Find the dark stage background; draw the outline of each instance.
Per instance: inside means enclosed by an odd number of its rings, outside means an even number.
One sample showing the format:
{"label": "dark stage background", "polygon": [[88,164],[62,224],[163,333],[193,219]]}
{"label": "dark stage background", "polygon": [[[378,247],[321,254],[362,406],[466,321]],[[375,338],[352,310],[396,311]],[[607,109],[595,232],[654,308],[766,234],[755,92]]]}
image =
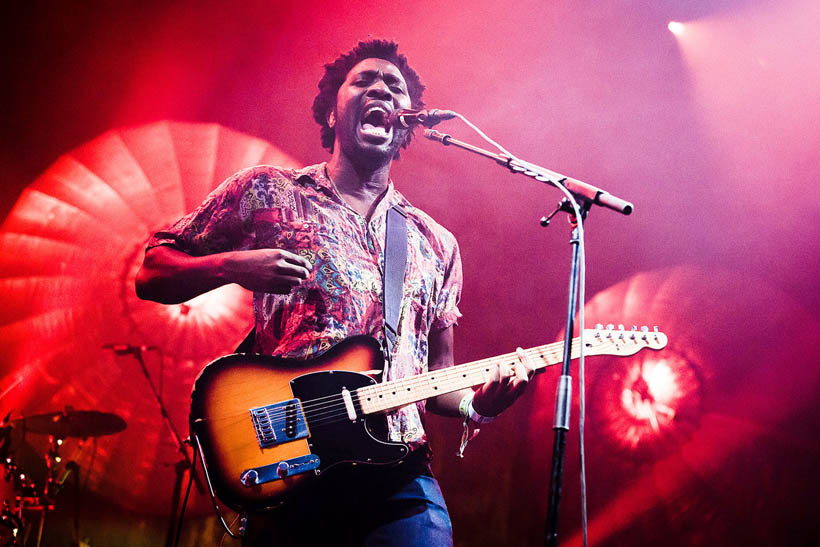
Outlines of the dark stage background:
{"label": "dark stage background", "polygon": [[[812,0],[684,2],[472,1],[459,8],[434,2],[34,2],[1,8],[4,66],[0,214],[5,219],[0,236],[0,413],[12,419],[71,408],[118,413],[129,425],[122,433],[86,440],[68,439],[60,452],[80,465],[80,497],[69,480],[46,521],[44,545],[69,544],[77,506],[80,537],[92,546],[165,544],[178,455],[135,359],[100,349],[109,343],[157,345],[162,352],[146,352],[146,364],[184,437],[191,382],[203,365],[237,344],[247,323],[243,292],[229,289],[184,307],[165,308],[135,301],[132,284],[141,246],[150,233],[189,210],[231,171],[261,161],[302,165],[326,159],[310,109],[323,64],[367,36],[395,38],[428,87],[426,104],[459,111],[519,156],[610,190],[636,204],[631,217],[594,209],[587,224],[587,322],[658,325],[671,339],[666,351],[627,358],[590,358],[587,363],[587,424],[590,539],[594,545],[810,545],[820,540],[815,497],[820,488],[818,316],[820,117],[819,5]],[[569,228],[562,218],[544,230],[537,222],[559,199],[558,191],[418,137],[393,170],[401,192],[458,236],[466,275],[455,356],[462,363],[556,340],[563,328],[569,261]],[[463,461],[454,456],[461,426],[454,421],[430,418],[435,467],[451,511],[457,545],[539,545],[543,539],[554,388],[558,370],[540,375],[524,398],[471,443]],[[561,512],[562,545],[581,544],[576,402]],[[202,493],[194,489],[182,545],[218,545],[221,533]],[[34,477],[42,473],[43,435],[21,435],[18,420],[12,449]],[[479,144],[465,125],[452,120],[442,130]],[[685,23],[679,36],[666,29],[671,19]]]}

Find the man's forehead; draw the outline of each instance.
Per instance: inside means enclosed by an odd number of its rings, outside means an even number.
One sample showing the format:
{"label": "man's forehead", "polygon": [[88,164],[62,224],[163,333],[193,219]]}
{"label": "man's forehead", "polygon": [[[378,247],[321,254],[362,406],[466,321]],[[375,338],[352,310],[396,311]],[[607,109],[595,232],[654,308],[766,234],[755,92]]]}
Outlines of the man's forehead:
{"label": "man's forehead", "polygon": [[391,74],[404,80],[404,78],[400,70],[391,62],[380,58],[367,58],[356,64],[348,73],[348,77],[365,72],[376,72],[380,71],[385,74]]}

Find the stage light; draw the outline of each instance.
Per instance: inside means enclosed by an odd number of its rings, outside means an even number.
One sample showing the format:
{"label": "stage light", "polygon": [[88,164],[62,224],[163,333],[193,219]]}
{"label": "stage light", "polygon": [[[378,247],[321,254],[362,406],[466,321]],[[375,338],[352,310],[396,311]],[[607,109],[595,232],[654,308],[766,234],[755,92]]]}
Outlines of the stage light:
{"label": "stage light", "polygon": [[678,22],[674,21],[670,21],[668,24],[668,28],[674,35],[679,36],[683,34],[685,27],[683,23]]}
{"label": "stage light", "polygon": [[684,357],[668,351],[663,357],[650,355],[619,361],[608,380],[599,387],[598,397],[603,411],[600,417],[604,431],[608,434],[610,444],[637,456],[653,457],[674,448],[687,436],[696,417],[700,402],[700,386],[692,364]]}
{"label": "stage light", "polygon": [[[675,375],[666,362],[660,362],[645,363],[641,366],[635,365],[630,372],[631,383],[622,390],[621,401],[623,410],[635,420],[647,423],[655,433],[660,433],[661,423],[670,423],[675,418],[675,409],[667,405],[672,401],[677,400],[679,396]],[[638,444],[640,436],[636,428],[630,428],[629,438],[633,446]]]}

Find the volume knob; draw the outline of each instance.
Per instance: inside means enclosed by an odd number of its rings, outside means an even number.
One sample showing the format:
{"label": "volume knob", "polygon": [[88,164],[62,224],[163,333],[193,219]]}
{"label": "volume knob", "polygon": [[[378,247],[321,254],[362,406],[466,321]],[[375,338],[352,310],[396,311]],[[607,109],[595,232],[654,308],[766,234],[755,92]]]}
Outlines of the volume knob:
{"label": "volume knob", "polygon": [[276,471],[277,475],[281,478],[288,476],[290,466],[286,461],[281,461],[278,465]]}
{"label": "volume knob", "polygon": [[245,487],[249,487],[253,486],[257,484],[258,474],[256,470],[251,469],[242,474],[240,481]]}

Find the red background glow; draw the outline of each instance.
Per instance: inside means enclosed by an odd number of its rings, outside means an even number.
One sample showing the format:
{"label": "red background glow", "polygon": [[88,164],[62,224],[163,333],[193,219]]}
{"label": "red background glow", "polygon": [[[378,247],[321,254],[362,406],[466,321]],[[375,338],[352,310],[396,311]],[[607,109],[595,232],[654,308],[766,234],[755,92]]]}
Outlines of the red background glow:
{"label": "red background glow", "polygon": [[[309,110],[324,64],[368,35],[395,38],[428,87],[426,104],[459,111],[518,155],[610,190],[636,204],[629,218],[595,209],[587,225],[587,322],[657,325],[670,336],[668,351],[625,358],[591,357],[587,365],[587,433],[591,540],[596,545],[658,545],[805,544],[820,539],[813,498],[820,487],[817,398],[820,392],[817,348],[820,251],[820,137],[820,48],[815,47],[820,8],[810,0],[767,3],[749,0],[628,2],[473,1],[464,5],[252,0],[243,3],[119,2],[93,7],[55,1],[1,8],[5,82],[0,88],[5,119],[0,130],[0,218],[4,219],[0,249],[0,394],[0,411],[33,414],[72,406],[117,412],[130,423],[126,432],[97,440],[98,459],[80,525],[93,544],[154,545],[165,533],[176,455],[132,359],[98,352],[100,343],[121,342],[168,346],[175,332],[146,326],[175,312],[138,302],[128,288],[145,236],[194,204],[238,163],[264,160],[308,164],[327,158]],[[567,223],[537,224],[559,199],[557,191],[419,138],[392,170],[400,191],[459,237],[466,278],[455,360],[464,362],[553,341],[564,326],[569,250]],[[472,442],[463,461],[453,457],[460,432],[456,421],[430,418],[437,471],[453,517],[457,545],[537,545],[543,542],[555,369],[538,378],[524,399]],[[186,342],[176,354],[150,355],[147,365],[154,379],[162,380],[175,425],[184,432],[189,383],[205,362]],[[572,423],[560,529],[563,545],[580,544],[577,426]],[[194,491],[193,516],[183,535],[184,545],[217,545],[220,534],[201,493]],[[64,500],[46,527],[47,538],[69,537],[72,514]],[[624,389],[633,402],[654,399],[658,431],[624,407]],[[670,393],[634,376],[640,368],[664,372]],[[219,323],[204,313],[187,318],[206,339]],[[441,127],[464,141],[478,142],[464,126],[452,121]],[[84,469],[91,465],[88,444],[67,446]],[[235,346],[244,325],[205,349]],[[166,182],[176,195],[150,189],[170,173],[183,173]],[[666,27],[671,20],[684,22],[686,31],[676,37]],[[169,200],[135,202],[140,189]],[[69,195],[67,179],[84,181],[86,190]],[[117,474],[114,460],[133,464],[133,475]],[[145,131],[164,136],[135,147]],[[211,127],[212,139],[198,140],[201,127]]]}

